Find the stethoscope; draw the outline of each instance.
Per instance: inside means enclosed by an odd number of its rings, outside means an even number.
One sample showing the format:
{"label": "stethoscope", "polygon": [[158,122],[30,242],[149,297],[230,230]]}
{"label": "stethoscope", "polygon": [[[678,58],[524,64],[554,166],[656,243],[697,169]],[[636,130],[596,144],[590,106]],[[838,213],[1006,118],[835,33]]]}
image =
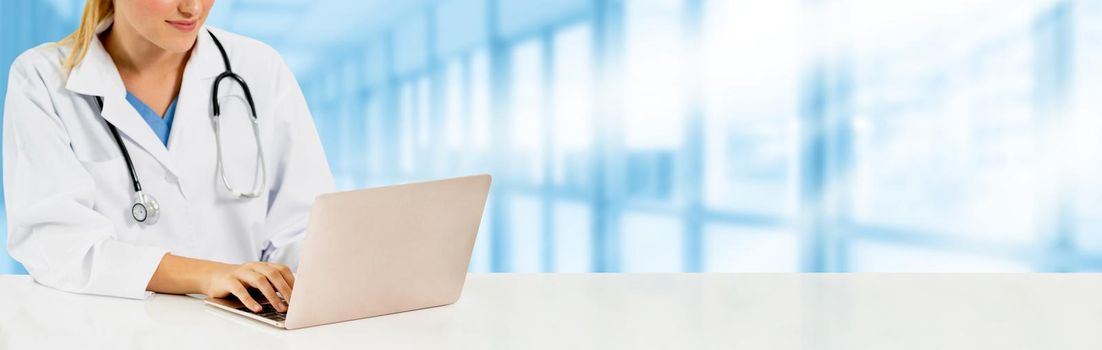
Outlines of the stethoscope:
{"label": "stethoscope", "polygon": [[[213,32],[207,30],[221,54],[225,69],[214,81],[212,88],[211,99],[213,107],[213,116],[215,137],[217,150],[217,170],[226,189],[237,198],[251,199],[259,197],[266,186],[266,169],[260,137],[255,105],[249,89],[243,78],[233,72],[225,49]],[[218,91],[221,81],[226,78],[230,78],[238,82],[242,87],[251,115],[251,124],[256,143],[258,160],[256,169],[254,173],[254,184],[251,191],[243,192],[234,189],[224,171],[222,152],[220,108],[218,100]],[[123,142],[117,129],[111,122],[105,120],[116,143],[119,147],[128,169],[135,195],[134,203],[131,208],[131,214],[136,222],[149,225],[156,223],[160,210],[158,202],[149,194],[143,192],[139,179],[127,148]],[[103,97],[95,96],[102,118],[103,102]]]}

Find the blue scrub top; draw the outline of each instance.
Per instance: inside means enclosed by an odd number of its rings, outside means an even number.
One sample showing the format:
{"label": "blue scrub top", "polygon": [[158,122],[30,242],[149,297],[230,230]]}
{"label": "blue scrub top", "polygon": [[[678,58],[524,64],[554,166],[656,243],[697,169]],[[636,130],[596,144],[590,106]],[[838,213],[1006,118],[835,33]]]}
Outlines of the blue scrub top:
{"label": "blue scrub top", "polygon": [[134,107],[138,113],[152,129],[166,147],[175,113],[177,98],[174,98],[167,110],[163,118],[159,115],[151,108],[128,91],[125,99]]}

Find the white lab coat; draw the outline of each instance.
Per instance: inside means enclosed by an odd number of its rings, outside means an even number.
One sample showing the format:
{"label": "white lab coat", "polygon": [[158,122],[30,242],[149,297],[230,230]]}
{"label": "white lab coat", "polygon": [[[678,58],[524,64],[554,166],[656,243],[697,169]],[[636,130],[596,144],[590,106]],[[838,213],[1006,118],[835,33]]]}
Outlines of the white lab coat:
{"label": "white lab coat", "polygon": [[[261,139],[267,162],[268,191],[255,200],[233,198],[217,176],[215,136],[212,121],[211,89],[214,78],[225,70],[221,56],[204,27],[186,66],[167,148],[125,98],[126,91],[114,63],[97,39],[84,59],[66,78],[60,64],[70,48],[46,44],[23,53],[12,65],[3,118],[3,176],[9,228],[7,249],[39,283],[72,292],[135,298],[146,298],[145,287],[165,253],[231,263],[241,263],[260,260],[265,253],[292,251],[304,234],[310,207],[316,195],[333,190],[334,185],[315,126],[297,82],[276,51],[258,41],[212,28],[228,53],[233,70],[248,83],[256,103]],[[224,121],[223,146],[227,175],[238,190],[249,190],[253,183],[256,148],[242,91],[237,83],[224,79],[219,95]],[[128,148],[145,193],[153,195],[160,204],[160,220],[152,226],[135,223],[130,214],[134,193],[124,160],[103,119],[114,123]],[[93,96],[104,97],[102,118]],[[293,254],[283,254],[289,264],[298,261]]]}

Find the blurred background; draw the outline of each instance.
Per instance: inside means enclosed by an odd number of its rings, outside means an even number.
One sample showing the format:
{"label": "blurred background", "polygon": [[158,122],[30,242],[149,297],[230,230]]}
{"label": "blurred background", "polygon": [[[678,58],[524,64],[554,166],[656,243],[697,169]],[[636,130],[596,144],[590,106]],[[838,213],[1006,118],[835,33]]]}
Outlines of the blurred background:
{"label": "blurred background", "polygon": [[[312,111],[341,190],[485,172],[496,176],[471,266],[477,272],[862,271],[1098,271],[1102,264],[1102,83],[1102,2],[1082,0],[405,0],[217,0],[208,24],[260,39],[278,49],[295,71]],[[0,0],[0,80],[4,81],[12,58],[32,46],[61,38],[76,27],[84,0]],[[0,249],[0,272],[24,272]]]}

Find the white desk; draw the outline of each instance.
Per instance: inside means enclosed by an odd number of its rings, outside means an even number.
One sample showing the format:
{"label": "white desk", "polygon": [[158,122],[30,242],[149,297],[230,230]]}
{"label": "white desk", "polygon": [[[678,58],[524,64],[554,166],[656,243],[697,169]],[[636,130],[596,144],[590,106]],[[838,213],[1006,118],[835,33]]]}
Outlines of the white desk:
{"label": "white desk", "polygon": [[155,295],[146,302],[70,294],[37,285],[26,276],[0,276],[0,349],[309,349],[368,348],[396,349],[848,349],[1102,349],[1102,275],[946,275],[654,274],[634,275],[612,274],[473,274],[459,302],[449,306],[292,331],[280,330],[202,305],[201,301],[187,296]]}

